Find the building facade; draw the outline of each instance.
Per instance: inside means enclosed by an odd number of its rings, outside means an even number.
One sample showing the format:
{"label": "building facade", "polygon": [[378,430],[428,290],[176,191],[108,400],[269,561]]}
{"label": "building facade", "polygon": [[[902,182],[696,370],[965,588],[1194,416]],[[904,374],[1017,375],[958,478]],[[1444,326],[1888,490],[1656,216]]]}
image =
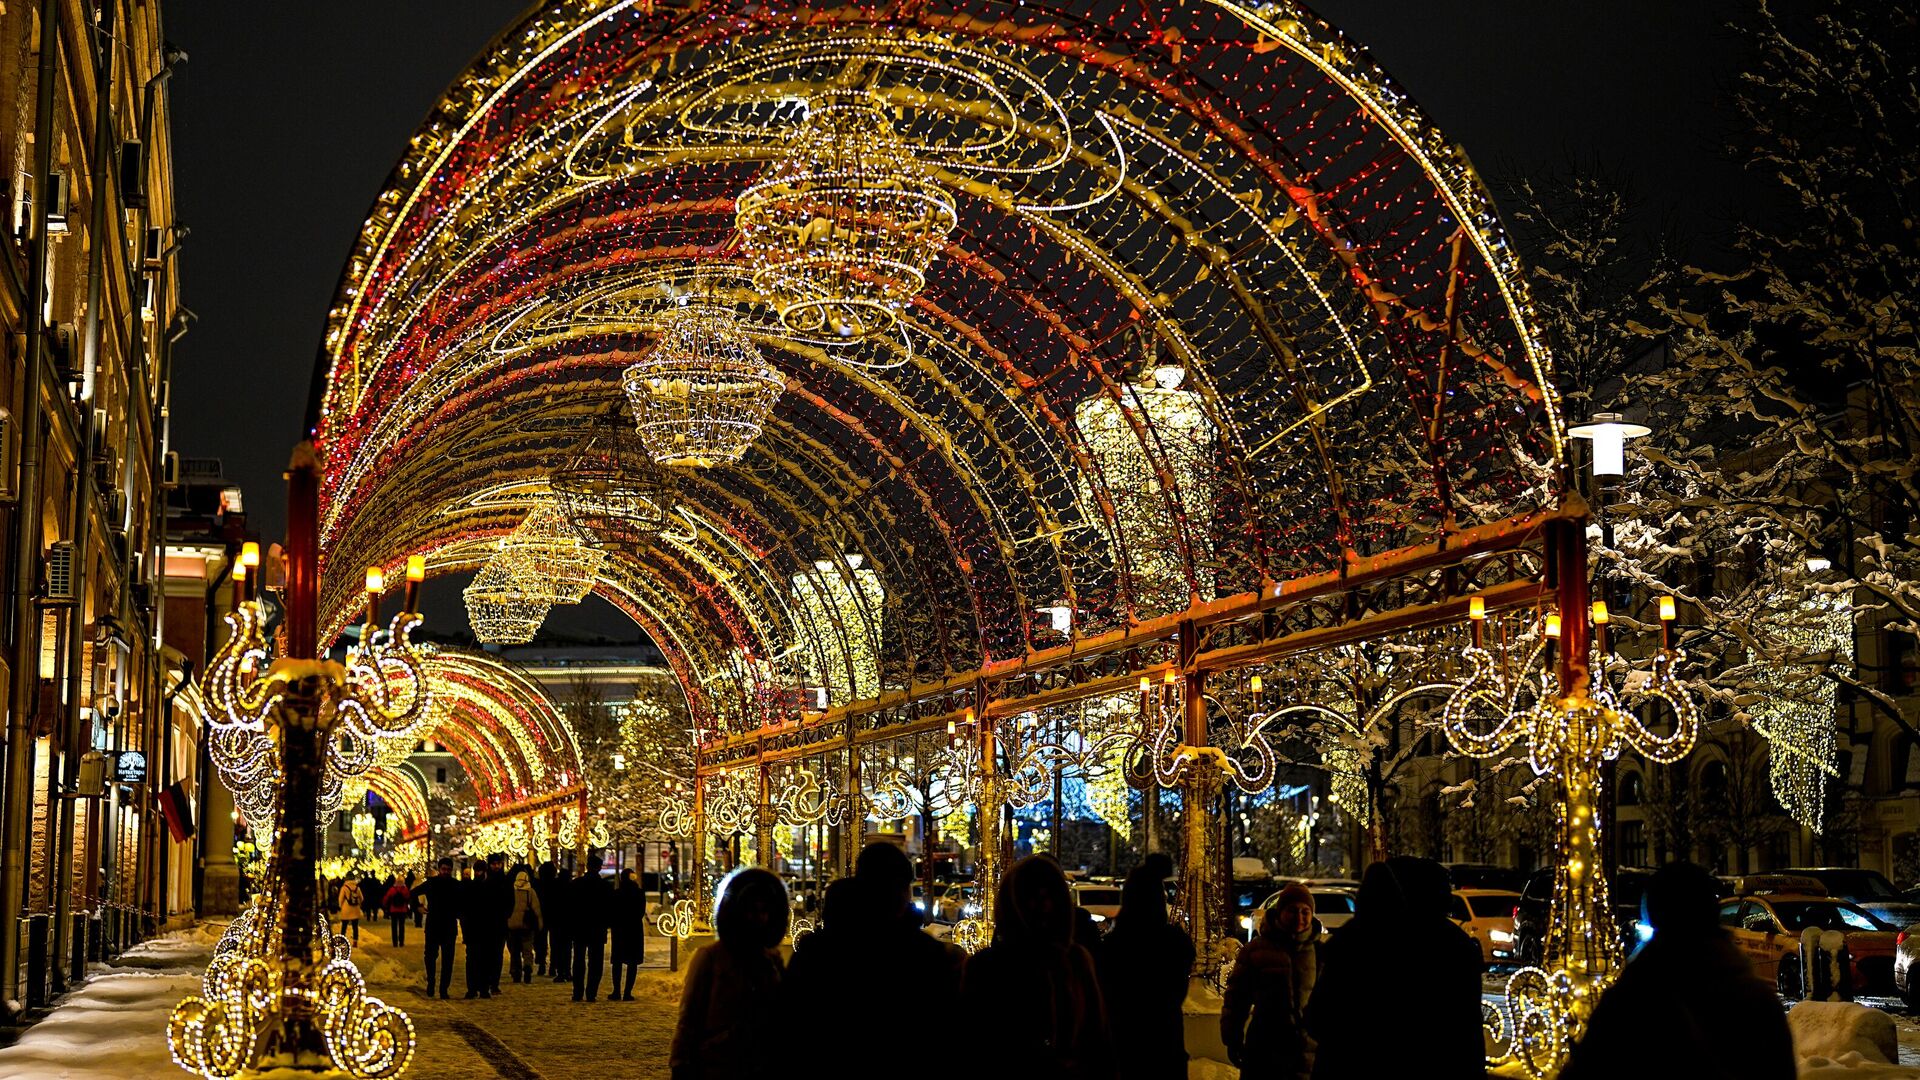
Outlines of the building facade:
{"label": "building facade", "polygon": [[168,374],[172,347],[189,319],[178,304],[167,91],[174,56],[163,43],[157,2],[42,0],[0,7],[0,175],[8,211],[0,253],[0,321],[6,329],[0,373],[0,481],[6,537],[5,694],[4,844],[0,848],[0,1001],[30,1009],[83,975],[86,959],[126,947],[185,907],[179,883],[195,826],[189,778],[199,731],[185,669],[159,645],[164,598],[157,584],[162,558],[161,491],[166,478]]}

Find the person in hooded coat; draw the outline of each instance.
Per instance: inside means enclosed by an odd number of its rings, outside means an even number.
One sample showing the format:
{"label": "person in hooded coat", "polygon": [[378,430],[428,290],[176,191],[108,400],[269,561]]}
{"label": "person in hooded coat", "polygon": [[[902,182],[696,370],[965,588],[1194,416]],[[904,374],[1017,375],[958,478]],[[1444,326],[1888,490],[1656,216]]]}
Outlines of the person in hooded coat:
{"label": "person in hooded coat", "polygon": [[1239,952],[1225,986],[1220,1031],[1231,1062],[1240,1068],[1242,1080],[1306,1080],[1311,1071],[1312,1043],[1305,1030],[1303,1016],[1314,989],[1317,972],[1315,944],[1321,926],[1312,914],[1313,898],[1307,887],[1297,882],[1287,885],[1264,911],[1258,935]]}
{"label": "person in hooded coat", "polygon": [[569,909],[569,882],[566,876],[560,873],[554,863],[550,861],[542,864],[536,884],[542,902],[545,925],[547,968],[554,982],[564,983],[572,981],[570,962],[571,953]]}
{"label": "person in hooded coat", "polygon": [[1754,974],[1749,963],[1717,920],[1718,883],[1707,871],[1691,863],[1671,863],[1653,874],[1642,899],[1643,921],[1654,930],[1598,1001],[1584,1035],[1560,1074],[1561,1080],[1606,1080],[1621,1077],[1648,1080],[1793,1080],[1797,1068],[1791,1036],[1777,993]]}
{"label": "person in hooded coat", "polygon": [[1378,1075],[1395,1046],[1382,1046],[1379,1012],[1385,1003],[1404,1000],[1399,986],[1408,973],[1402,938],[1407,915],[1400,884],[1385,862],[1375,862],[1364,871],[1353,918],[1333,932],[1319,950],[1319,973],[1305,1011],[1306,1028],[1315,1045],[1313,1080],[1365,1080]]}
{"label": "person in hooded coat", "polygon": [[776,1058],[781,1045],[776,1034],[788,1028],[782,1013],[780,987],[784,967],[778,947],[788,928],[790,910],[787,895],[779,879],[764,869],[750,867],[737,870],[722,882],[713,920],[717,939],[696,952],[688,966],[668,1063],[672,1080],[751,1080],[785,1073],[787,1062]]}
{"label": "person in hooded coat", "polygon": [[1195,948],[1188,933],[1169,922],[1163,882],[1172,870],[1171,860],[1156,852],[1128,875],[1122,889],[1122,904],[1113,927],[1094,954],[1121,1080],[1183,1080],[1188,1074],[1183,1008],[1195,959]]}
{"label": "person in hooded coat", "polygon": [[1004,875],[997,896],[993,943],[967,960],[961,991],[962,1030],[997,1032],[998,1046],[989,1067],[999,1080],[1106,1080],[1116,1075],[1112,1044],[1100,988],[1090,954],[1072,941],[1074,909],[1065,877],[1057,864],[1042,857],[1030,856],[1015,863]]}
{"label": "person in hooded coat", "polygon": [[[821,928],[805,936],[788,965],[782,991],[788,1007],[801,1024],[832,1024],[844,1002],[872,992],[873,987],[911,987],[916,1006],[930,1015],[949,1016],[957,1003],[965,952],[923,932],[919,914],[912,906],[913,869],[906,855],[895,845],[877,841],[866,846],[856,859],[855,877],[832,882],[824,896]],[[912,1025],[878,1025],[862,1032],[862,1056],[879,1074],[907,1073],[925,1051],[925,1032]],[[799,1076],[844,1076],[844,1064],[812,1057],[797,1066]]]}
{"label": "person in hooded coat", "polygon": [[396,947],[404,947],[406,924],[414,906],[410,883],[391,879],[381,902],[390,922],[392,944]]}
{"label": "person in hooded coat", "polygon": [[611,943],[609,957],[611,968],[611,1000],[633,1000],[631,991],[644,958],[644,940],[647,912],[645,893],[636,870],[629,868],[622,871],[612,899],[610,913]]}
{"label": "person in hooded coat", "polygon": [[360,880],[348,876],[339,888],[337,897],[339,933],[344,936],[350,933],[353,943],[357,945],[359,925],[364,913],[365,894]]}
{"label": "person in hooded coat", "polygon": [[532,983],[534,974],[532,941],[541,934],[543,915],[539,895],[534,888],[531,870],[523,865],[515,868],[512,874],[513,904],[506,923],[510,981]]}

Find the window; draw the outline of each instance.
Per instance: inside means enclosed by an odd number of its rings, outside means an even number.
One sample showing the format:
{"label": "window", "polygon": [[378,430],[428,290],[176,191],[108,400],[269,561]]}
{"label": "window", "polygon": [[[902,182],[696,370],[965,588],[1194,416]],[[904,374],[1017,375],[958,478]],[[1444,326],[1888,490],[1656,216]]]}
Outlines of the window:
{"label": "window", "polygon": [[444,766],[440,766],[435,769],[437,783],[445,783],[447,780],[447,771]]}
{"label": "window", "polygon": [[1730,928],[1738,928],[1743,925],[1742,918],[1744,908],[1748,906],[1745,902],[1736,900],[1723,903],[1719,909],[1719,921],[1721,925]]}
{"label": "window", "polygon": [[1453,893],[1450,897],[1449,908],[1449,917],[1456,921],[1465,921],[1471,918],[1467,904],[1464,897],[1457,893]]}
{"label": "window", "polygon": [[1647,866],[1648,847],[1644,822],[1635,820],[1620,821],[1620,834],[1619,861],[1623,866]]}
{"label": "window", "polygon": [[1355,901],[1353,896],[1345,893],[1327,892],[1313,892],[1315,914],[1332,914],[1341,915],[1352,914],[1355,909]]}
{"label": "window", "polygon": [[1640,806],[1644,799],[1645,783],[1642,774],[1637,771],[1627,771],[1622,774],[1617,802],[1621,806]]}
{"label": "window", "polygon": [[1519,902],[1519,894],[1500,892],[1474,896],[1468,901],[1476,918],[1486,918],[1509,917]]}

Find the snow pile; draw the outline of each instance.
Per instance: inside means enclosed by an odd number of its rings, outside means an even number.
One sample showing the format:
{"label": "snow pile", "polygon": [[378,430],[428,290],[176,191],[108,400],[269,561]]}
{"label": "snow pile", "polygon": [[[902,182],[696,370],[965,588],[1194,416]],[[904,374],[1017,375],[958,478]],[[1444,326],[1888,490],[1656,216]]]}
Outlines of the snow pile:
{"label": "snow pile", "polygon": [[1226,1063],[1204,1059],[1194,1058],[1189,1061],[1188,1072],[1189,1080],[1238,1080],[1239,1070]]}
{"label": "snow pile", "polygon": [[1854,1003],[1805,1001],[1795,1005],[1787,1015],[1796,1053],[1799,1080],[1920,1080],[1920,1069],[1897,1065],[1899,1051],[1896,1024],[1889,1014]]}

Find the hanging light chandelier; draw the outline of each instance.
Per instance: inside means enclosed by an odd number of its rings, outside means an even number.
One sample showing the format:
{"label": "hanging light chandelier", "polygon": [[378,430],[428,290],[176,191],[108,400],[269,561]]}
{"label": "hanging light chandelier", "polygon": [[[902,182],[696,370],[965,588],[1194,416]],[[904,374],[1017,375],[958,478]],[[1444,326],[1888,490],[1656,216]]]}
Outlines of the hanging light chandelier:
{"label": "hanging light chandelier", "polygon": [[924,288],[926,272],[958,221],[953,198],[933,178],[933,170],[898,133],[881,99],[867,90],[830,90],[813,101],[806,119],[789,135],[783,156],[736,199],[736,227],[753,270],[755,287],[771,299],[788,331],[805,336],[856,341],[891,329],[900,311]]}
{"label": "hanging light chandelier", "polygon": [[607,553],[585,542],[555,501],[542,501],[537,502],[492,559],[505,565],[513,579],[528,591],[552,604],[578,604],[593,590]]}
{"label": "hanging light chandelier", "polygon": [[650,458],[625,410],[615,410],[595,419],[591,433],[579,452],[549,479],[557,504],[582,539],[604,545],[640,546],[664,528],[673,509],[676,494],[670,474]]}
{"label": "hanging light chandelier", "polygon": [[551,606],[549,599],[525,589],[507,564],[496,558],[488,562],[463,592],[470,625],[478,641],[494,644],[522,644],[531,640],[539,630]]}
{"label": "hanging light chandelier", "polygon": [[701,297],[671,310],[661,317],[662,337],[650,354],[624,371],[623,383],[646,454],[658,465],[703,467],[738,461],[761,432],[766,419],[784,390],[784,379],[743,332],[733,311]]}

